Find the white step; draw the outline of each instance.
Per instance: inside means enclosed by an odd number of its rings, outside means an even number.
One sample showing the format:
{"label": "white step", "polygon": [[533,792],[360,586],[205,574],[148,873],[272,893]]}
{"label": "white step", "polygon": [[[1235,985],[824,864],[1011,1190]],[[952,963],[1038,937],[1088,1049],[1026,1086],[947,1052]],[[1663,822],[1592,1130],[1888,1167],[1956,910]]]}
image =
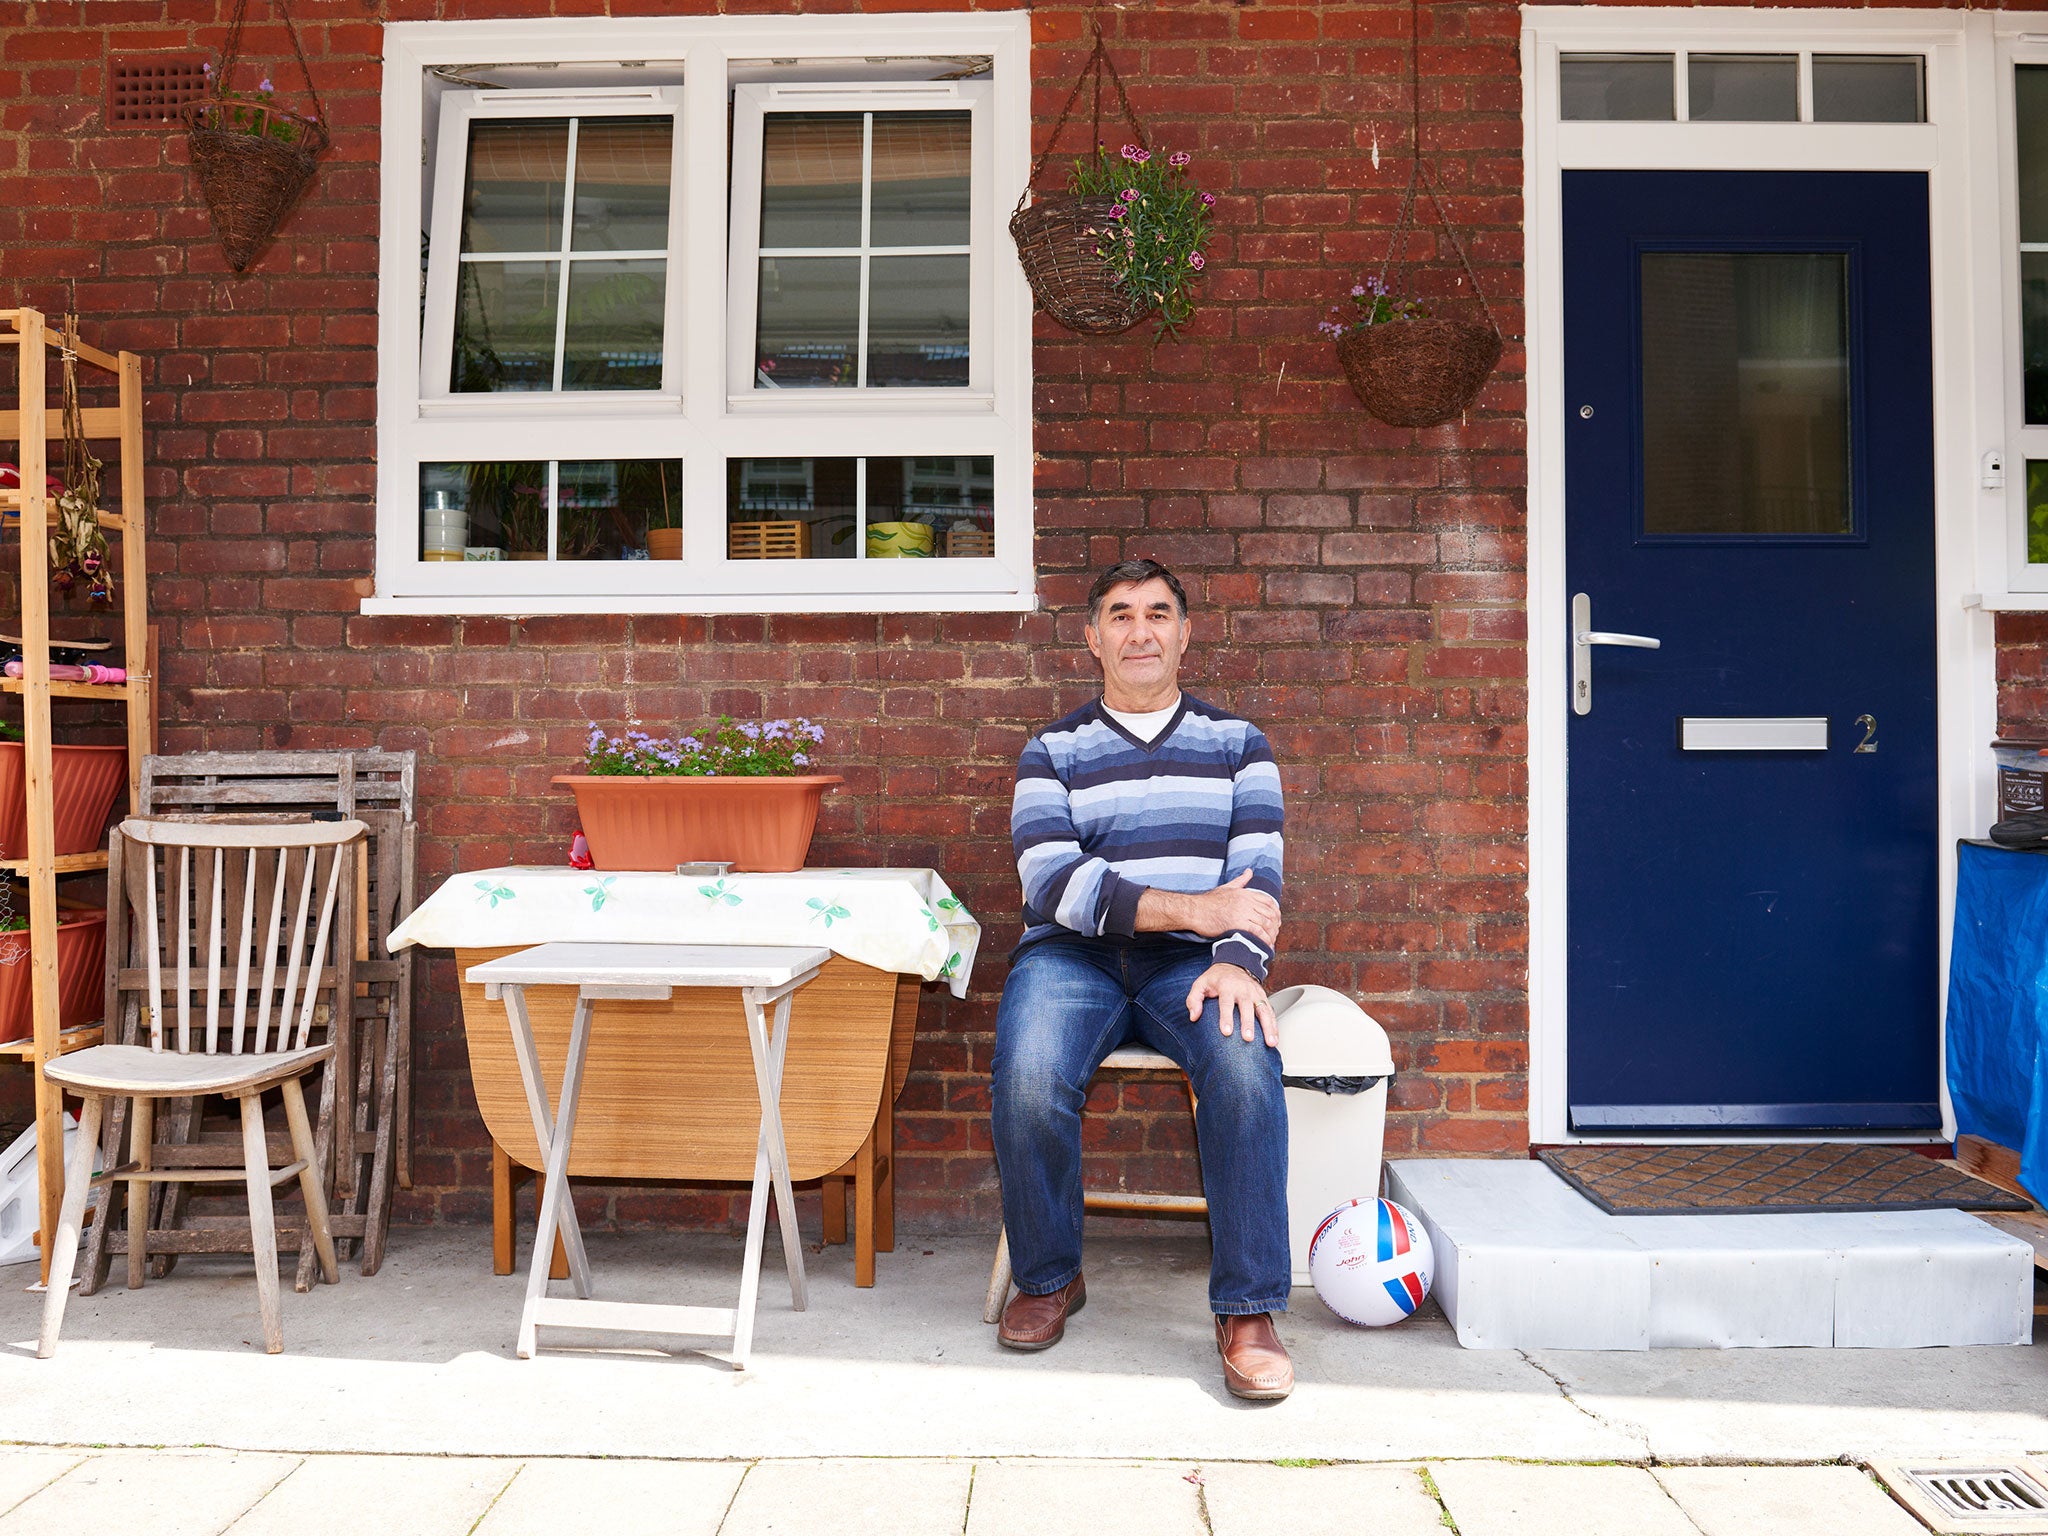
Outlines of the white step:
{"label": "white step", "polygon": [[1965,1212],[1952,1210],[1825,1214],[1610,1216],[1536,1160],[1405,1160],[1388,1164],[1388,1197],[1414,1211],[1429,1232],[1437,1268],[1432,1289],[1463,1346],[1474,1348],[1638,1349],[1705,1347],[1910,1347],[2028,1343],[2031,1337],[2034,1265],[2031,1247]]}

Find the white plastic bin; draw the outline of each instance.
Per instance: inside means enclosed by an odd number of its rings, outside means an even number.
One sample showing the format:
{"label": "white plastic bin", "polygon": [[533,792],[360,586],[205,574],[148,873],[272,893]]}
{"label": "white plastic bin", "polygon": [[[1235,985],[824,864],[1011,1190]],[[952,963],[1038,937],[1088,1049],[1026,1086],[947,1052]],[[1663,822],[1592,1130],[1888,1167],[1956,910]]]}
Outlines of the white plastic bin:
{"label": "white plastic bin", "polygon": [[1353,1199],[1377,1197],[1380,1190],[1386,1099],[1394,1068],[1385,1030],[1349,998],[1332,989],[1312,985],[1287,988],[1271,997],[1278,1026],[1289,1127],[1289,1227],[1293,1285],[1308,1285],[1308,1248],[1318,1226],[1333,1210]]}
{"label": "white plastic bin", "polygon": [[[37,1128],[33,1123],[0,1153],[0,1266],[32,1261],[39,1256],[34,1240],[39,1218],[39,1190],[37,1170]],[[68,1112],[63,1116],[65,1151],[67,1159],[78,1133],[77,1119]],[[94,1159],[96,1171],[100,1160],[96,1154]]]}

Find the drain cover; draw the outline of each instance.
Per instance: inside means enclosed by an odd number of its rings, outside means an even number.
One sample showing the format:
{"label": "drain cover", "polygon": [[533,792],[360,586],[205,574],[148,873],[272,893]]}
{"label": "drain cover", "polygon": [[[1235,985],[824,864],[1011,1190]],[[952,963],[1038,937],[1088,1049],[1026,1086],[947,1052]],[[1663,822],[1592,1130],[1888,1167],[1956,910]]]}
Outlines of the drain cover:
{"label": "drain cover", "polygon": [[1940,1536],[2048,1536],[2048,1477],[2030,1461],[2019,1459],[2003,1463],[1953,1461],[1887,1462],[1874,1464],[1873,1469],[1897,1499]]}

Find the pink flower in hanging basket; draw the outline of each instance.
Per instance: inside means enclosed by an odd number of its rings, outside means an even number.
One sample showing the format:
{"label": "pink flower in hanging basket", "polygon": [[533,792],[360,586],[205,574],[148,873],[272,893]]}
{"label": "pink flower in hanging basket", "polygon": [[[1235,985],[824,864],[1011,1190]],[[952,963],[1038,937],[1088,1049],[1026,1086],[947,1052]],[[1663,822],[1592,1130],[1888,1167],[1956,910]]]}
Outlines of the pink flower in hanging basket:
{"label": "pink flower in hanging basket", "polygon": [[1204,192],[1201,196],[1200,200],[1204,207],[1213,207],[1216,201],[1215,196],[1210,193]]}
{"label": "pink flower in hanging basket", "polygon": [[1141,151],[1137,145],[1126,144],[1121,147],[1120,155],[1123,159],[1135,163],[1142,163],[1140,159]]}
{"label": "pink flower in hanging basket", "polygon": [[1185,151],[1180,151],[1169,156],[1169,165],[1176,169],[1183,169],[1191,163],[1192,157],[1190,153]]}
{"label": "pink flower in hanging basket", "polygon": [[1206,264],[1204,256],[1199,252],[1189,254],[1188,263],[1191,268],[1198,271],[1203,269]]}
{"label": "pink flower in hanging basket", "polygon": [[1109,210],[1109,217],[1113,219],[1122,219],[1126,213],[1126,207],[1121,202],[1112,206]]}
{"label": "pink flower in hanging basket", "polygon": [[1140,192],[1135,188],[1127,188],[1120,195],[1122,201],[1126,203],[1132,203],[1140,200]]}

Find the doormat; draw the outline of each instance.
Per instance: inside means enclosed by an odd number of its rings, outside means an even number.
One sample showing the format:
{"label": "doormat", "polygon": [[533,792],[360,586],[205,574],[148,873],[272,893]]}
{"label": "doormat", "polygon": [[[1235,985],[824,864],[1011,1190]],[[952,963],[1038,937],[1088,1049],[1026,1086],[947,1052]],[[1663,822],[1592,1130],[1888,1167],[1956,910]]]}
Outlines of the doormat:
{"label": "doormat", "polygon": [[1612,1215],[1815,1213],[1943,1209],[2027,1211],[2032,1205],[1958,1169],[1955,1164],[1896,1148],[1847,1144],[1816,1145],[1580,1146],[1543,1150],[1538,1157],[1601,1209]]}

